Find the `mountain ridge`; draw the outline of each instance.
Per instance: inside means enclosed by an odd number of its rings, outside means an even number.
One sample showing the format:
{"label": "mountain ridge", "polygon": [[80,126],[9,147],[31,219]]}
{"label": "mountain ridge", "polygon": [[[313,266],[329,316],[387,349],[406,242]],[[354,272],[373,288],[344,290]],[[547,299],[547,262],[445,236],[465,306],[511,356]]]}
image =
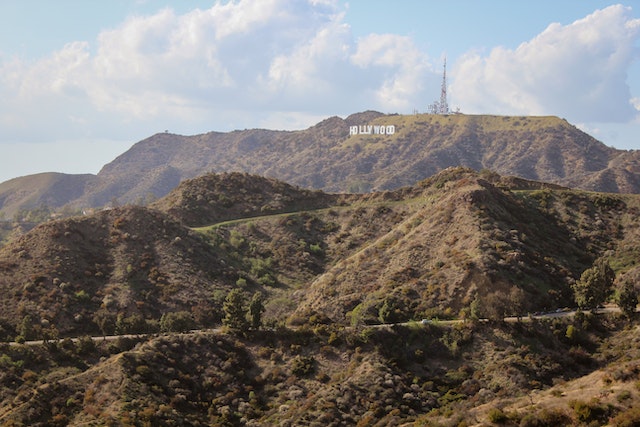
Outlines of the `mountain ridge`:
{"label": "mountain ridge", "polygon": [[[140,141],[101,169],[96,176],[84,176],[83,194],[71,193],[61,199],[46,198],[48,192],[22,178],[17,179],[30,193],[43,195],[29,199],[15,198],[16,188],[5,183],[0,183],[0,210],[8,218],[22,208],[32,208],[44,203],[54,203],[53,209],[66,205],[77,209],[106,206],[113,202],[134,203],[163,196],[184,180],[210,172],[245,172],[272,178],[309,189],[320,189],[326,192],[363,192],[393,189],[413,184],[448,167],[463,166],[477,170],[488,169],[501,174],[588,190],[627,193],[640,193],[640,150],[626,151],[608,147],[560,118],[550,116],[530,117],[478,115],[397,115],[369,111],[350,115],[346,118],[330,117],[305,130],[289,131],[255,129],[208,133],[190,136],[160,133]],[[394,126],[394,134],[350,135],[350,126]]]}

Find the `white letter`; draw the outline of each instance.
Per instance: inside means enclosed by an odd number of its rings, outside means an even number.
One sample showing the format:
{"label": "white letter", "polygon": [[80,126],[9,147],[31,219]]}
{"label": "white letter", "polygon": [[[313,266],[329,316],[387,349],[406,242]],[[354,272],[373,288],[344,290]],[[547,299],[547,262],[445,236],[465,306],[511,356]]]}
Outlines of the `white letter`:
{"label": "white letter", "polygon": [[389,134],[394,134],[395,132],[395,127],[394,125],[390,125],[386,127],[386,133]]}
{"label": "white letter", "polygon": [[357,135],[358,133],[358,127],[356,126],[350,126],[349,131],[349,135]]}

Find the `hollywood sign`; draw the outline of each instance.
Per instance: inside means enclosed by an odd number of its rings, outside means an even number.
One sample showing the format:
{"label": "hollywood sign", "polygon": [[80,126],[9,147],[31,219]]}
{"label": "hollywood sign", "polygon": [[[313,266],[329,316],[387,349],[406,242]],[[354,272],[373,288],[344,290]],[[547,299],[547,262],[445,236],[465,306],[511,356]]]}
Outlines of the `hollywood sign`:
{"label": "hollywood sign", "polygon": [[349,131],[349,135],[390,135],[395,133],[395,126],[393,125],[381,126],[377,125],[359,125],[355,126],[350,126]]}

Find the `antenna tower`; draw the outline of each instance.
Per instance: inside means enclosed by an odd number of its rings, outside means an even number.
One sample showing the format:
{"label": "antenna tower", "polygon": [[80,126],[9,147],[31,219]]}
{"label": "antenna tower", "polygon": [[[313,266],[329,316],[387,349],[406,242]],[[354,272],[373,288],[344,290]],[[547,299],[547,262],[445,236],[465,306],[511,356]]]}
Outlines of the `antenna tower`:
{"label": "antenna tower", "polygon": [[447,93],[446,70],[446,56],[444,59],[443,76],[439,106],[439,114],[449,114],[449,109],[447,99]]}
{"label": "antenna tower", "polygon": [[450,112],[447,100],[447,93],[446,70],[446,56],[444,62],[443,77],[442,81],[441,90],[440,100],[433,103],[428,108],[430,114],[438,114],[445,115],[450,114]]}

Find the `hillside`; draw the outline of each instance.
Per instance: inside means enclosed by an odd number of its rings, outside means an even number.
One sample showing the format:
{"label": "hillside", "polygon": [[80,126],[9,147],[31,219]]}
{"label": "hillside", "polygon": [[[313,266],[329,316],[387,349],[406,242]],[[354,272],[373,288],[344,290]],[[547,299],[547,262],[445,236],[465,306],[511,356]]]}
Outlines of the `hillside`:
{"label": "hillside", "polygon": [[[608,147],[558,117],[519,117],[476,115],[388,115],[370,111],[343,118],[331,117],[307,129],[298,131],[280,131],[257,129],[186,136],[162,133],[143,140],[102,168],[97,176],[66,177],[78,182],[69,192],[53,197],[48,184],[26,177],[0,184],[0,212],[11,218],[19,209],[36,207],[43,203],[58,208],[67,204],[74,209],[106,206],[115,200],[121,203],[140,203],[166,195],[182,181],[211,172],[245,172],[273,178],[309,189],[318,189],[328,192],[368,192],[372,190],[390,190],[414,184],[448,167],[463,166],[477,170],[488,169],[502,174],[589,190],[622,193],[640,193],[640,152],[619,150]],[[366,131],[368,126],[393,126],[394,133],[350,135],[351,125]]]}
{"label": "hillside", "polygon": [[[43,319],[61,334],[99,332],[93,315],[101,307],[110,318],[138,316],[157,323],[163,312],[197,310],[211,312],[203,327],[220,318],[221,303],[227,291],[241,283],[249,293],[260,291],[267,297],[267,308],[274,321],[296,321],[315,315],[343,325],[377,322],[382,306],[393,307],[395,322],[432,316],[449,317],[465,313],[474,303],[516,314],[572,305],[571,283],[598,258],[607,255],[618,272],[633,271],[638,252],[638,196],[589,193],[460,168],[449,169],[414,186],[386,192],[341,196],[300,189],[271,179],[236,173],[205,176],[186,181],[152,208],[124,207],[103,211],[93,215],[44,223],[0,249],[0,301],[6,321],[18,329],[20,320],[28,317],[36,329]],[[185,226],[200,227],[196,232]]]}
{"label": "hillside", "polygon": [[42,173],[13,179],[0,184],[0,211],[7,220],[12,217],[21,209],[32,209],[44,205],[54,208],[59,208],[76,199],[84,195],[90,185],[99,179],[94,175],[87,174],[79,175],[73,175],[58,173]]}
{"label": "hillside", "polygon": [[[516,117],[453,115],[448,116],[428,115],[399,116],[368,112],[352,115],[343,120],[335,116],[303,131],[290,132],[253,130],[186,136],[159,134],[139,143],[101,170],[98,176],[105,181],[129,188],[143,176],[190,178],[206,172],[240,171],[270,177],[306,188],[320,189],[331,192],[356,192],[393,189],[413,184],[451,166],[465,166],[476,170],[487,169],[503,174],[564,185],[571,183],[582,189],[629,193],[638,192],[637,169],[626,167],[628,162],[637,164],[638,155],[610,148],[561,119],[554,117]],[[359,125],[394,125],[395,133],[391,135],[349,135],[349,127]],[[141,190],[135,190],[136,196],[145,195]],[[131,201],[133,194],[124,196]]]}
{"label": "hillside", "polygon": [[[7,340],[49,337],[45,346],[0,345],[0,423],[32,425],[140,424],[163,425],[434,425],[485,424],[501,416],[505,425],[540,422],[555,425],[610,419],[633,419],[638,401],[638,329],[622,318],[587,314],[511,324],[499,321],[504,316],[573,306],[570,284],[598,258],[605,258],[615,270],[618,283],[640,277],[637,261],[640,250],[640,196],[589,192],[463,168],[450,168],[414,185],[390,191],[363,194],[333,195],[298,188],[272,179],[240,173],[210,174],[186,181],[150,208],[129,206],[42,224],[0,248],[0,338]],[[179,330],[219,327],[225,314],[224,301],[232,289],[241,289],[247,299],[259,291],[264,299],[263,328],[234,335],[221,330],[102,341],[59,339],[68,336],[168,331],[169,319],[185,321]],[[432,324],[366,328],[365,324],[392,323],[431,318]],[[436,319],[466,318],[469,322],[449,326]],[[493,321],[477,322],[476,315]]]}
{"label": "hillside", "polygon": [[337,195],[328,194],[320,191],[313,191],[297,188],[278,180],[234,172],[236,173],[207,174],[197,178],[184,181],[164,198],[152,204],[151,207],[161,210],[192,226],[202,226],[234,219],[329,207],[337,204],[340,199]]}
{"label": "hillside", "polygon": [[[100,212],[92,216],[49,222],[39,226],[0,249],[0,287],[3,325],[10,324],[9,331],[26,326],[27,339],[47,333],[51,336],[100,332],[96,313],[102,314],[113,324],[109,328],[112,332],[118,317],[132,321],[142,319],[160,319],[163,312],[196,309],[201,305],[210,306],[212,292],[217,289],[230,289],[237,277],[232,267],[225,266],[224,255],[216,254],[202,238],[161,213],[137,207],[127,207]],[[201,320],[206,324],[215,321],[216,312],[209,311]]]}
{"label": "hillside", "polygon": [[[433,425],[440,426],[475,425],[604,425],[623,426],[638,423],[638,352],[631,343],[639,337],[636,329],[616,332],[623,325],[588,317],[583,325],[580,321],[526,323],[498,326],[468,325],[460,328],[418,326],[348,332],[318,327],[301,331],[253,333],[241,338],[212,332],[184,335],[168,335],[141,340],[123,339],[114,343],[66,340],[37,347],[1,347],[3,372],[0,378],[0,422],[4,425],[183,425],[260,426],[264,425],[359,426]],[[567,339],[563,333],[568,326],[580,327],[581,338]]]}

